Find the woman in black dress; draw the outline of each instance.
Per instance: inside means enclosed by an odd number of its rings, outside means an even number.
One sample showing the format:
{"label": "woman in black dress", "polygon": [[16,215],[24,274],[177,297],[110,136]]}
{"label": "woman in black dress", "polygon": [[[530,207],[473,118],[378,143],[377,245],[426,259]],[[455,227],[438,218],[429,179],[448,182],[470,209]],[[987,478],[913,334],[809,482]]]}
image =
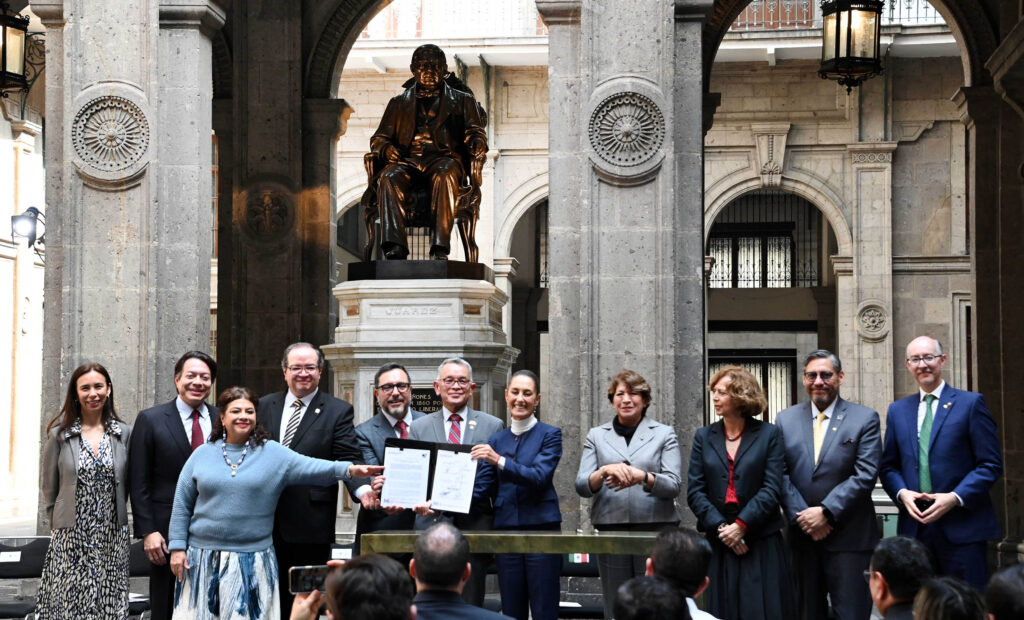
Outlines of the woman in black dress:
{"label": "woman in black dress", "polygon": [[687,495],[688,503],[697,518],[699,529],[706,532],[714,552],[709,569],[708,612],[723,620],[771,620],[797,617],[795,597],[780,530],[783,526],[780,504],[784,465],[784,448],[780,431],[776,426],[754,419],[766,409],[766,399],[758,382],[750,373],[737,366],[728,366],[715,373],[709,384],[716,413],[722,420],[697,430],[692,445]]}

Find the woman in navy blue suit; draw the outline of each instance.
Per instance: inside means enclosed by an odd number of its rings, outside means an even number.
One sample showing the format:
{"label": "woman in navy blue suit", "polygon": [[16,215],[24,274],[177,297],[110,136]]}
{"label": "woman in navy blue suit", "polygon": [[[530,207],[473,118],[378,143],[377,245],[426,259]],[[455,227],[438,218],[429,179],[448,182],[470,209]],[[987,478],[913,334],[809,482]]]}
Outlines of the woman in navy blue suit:
{"label": "woman in navy blue suit", "polygon": [[750,373],[737,366],[727,366],[716,373],[709,383],[715,410],[721,420],[697,430],[692,444],[687,494],[688,504],[697,518],[698,529],[705,532],[713,550],[709,571],[708,612],[723,620],[769,620],[798,617],[794,590],[780,532],[783,526],[780,504],[784,465],[784,446],[779,428],[754,417],[762,414],[767,405],[761,386]]}
{"label": "woman in navy blue suit", "polygon": [[[558,498],[553,483],[553,476],[562,452],[561,429],[538,421],[535,412],[540,399],[538,377],[530,371],[521,370],[513,374],[505,395],[511,420],[509,427],[492,436],[488,443],[475,446],[471,455],[497,466],[498,472],[493,529],[548,530],[559,531],[561,522]],[[554,620],[558,617],[561,556],[553,554],[498,554],[496,558],[503,613],[519,620],[527,620],[531,611],[533,620]]]}

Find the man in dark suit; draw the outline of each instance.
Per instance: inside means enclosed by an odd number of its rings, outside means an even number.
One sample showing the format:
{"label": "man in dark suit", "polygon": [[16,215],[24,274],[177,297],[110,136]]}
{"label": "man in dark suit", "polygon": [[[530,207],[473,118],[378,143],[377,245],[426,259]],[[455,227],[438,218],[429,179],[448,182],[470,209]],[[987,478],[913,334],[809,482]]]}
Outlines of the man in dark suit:
{"label": "man in dark suit", "polygon": [[190,454],[209,437],[212,425],[211,417],[217,415],[216,409],[205,404],[216,376],[217,364],[209,355],[199,351],[189,351],[179,358],[174,367],[174,380],[177,396],[171,402],[144,410],[136,418],[129,448],[130,490],[135,536],[143,541],[144,549],[151,563],[150,586],[151,617],[155,620],[168,620],[172,613],[174,578],[168,563],[167,537],[173,499],[179,475]]}
{"label": "man in dark suit", "polygon": [[[405,368],[398,363],[387,363],[378,370],[374,380],[376,397],[380,411],[369,420],[356,427],[355,433],[364,464],[383,465],[386,438],[408,438],[411,423],[426,414],[410,408],[411,398],[410,378]],[[414,514],[409,511],[386,511],[381,508],[379,494],[373,491],[370,479],[354,479],[346,482],[348,489],[361,504],[357,520],[357,533],[354,554],[360,554],[360,536],[364,533],[386,530],[411,530],[414,526]]]}
{"label": "man in dark suit", "polygon": [[910,342],[906,349],[906,364],[919,386],[919,392],[890,404],[880,476],[884,489],[899,507],[898,534],[917,537],[932,553],[936,561],[937,573],[961,578],[980,591],[987,581],[986,542],[1002,536],[989,493],[992,486],[1002,473],[1002,455],[995,424],[981,394],[955,389],[942,380],[942,370],[947,358],[937,340],[923,335]]}
{"label": "man in dark suit", "polygon": [[460,595],[472,573],[468,542],[458,529],[449,523],[441,522],[430,527],[419,536],[414,545],[414,556],[409,565],[409,571],[416,582],[417,594],[413,601],[419,620],[501,620],[509,617],[467,604]]}
{"label": "man in dark suit", "polygon": [[817,350],[806,356],[803,369],[803,384],[811,400],[781,411],[776,418],[785,442],[786,472],[781,504],[789,522],[788,543],[792,559],[801,618],[811,620],[828,617],[829,600],[837,620],[867,620],[871,614],[871,597],[861,573],[869,566],[871,553],[879,537],[871,493],[875,483],[882,451],[878,413],[868,408],[842,399],[839,392],[844,376],[839,358],[828,350]]}
{"label": "man in dark suit", "polygon": [[[260,399],[257,413],[259,422],[268,430],[272,439],[299,453],[315,458],[362,463],[355,436],[352,405],[317,389],[325,360],[322,354],[314,345],[299,342],[286,347],[282,361],[283,375],[289,390],[268,395]],[[288,589],[288,570],[293,566],[325,564],[330,557],[331,544],[335,541],[335,523],[337,512],[338,484],[327,486],[298,485],[286,488],[280,497],[275,515],[273,537],[279,572],[282,618],[287,618],[293,598]]]}
{"label": "man in dark suit", "polygon": [[928,556],[928,552],[920,542],[912,538],[901,536],[897,536],[881,540],[871,556],[868,583],[872,600],[882,616],[887,620],[913,620],[913,599],[924,583],[934,576],[934,570]]}
{"label": "man in dark suit", "polygon": [[[440,364],[434,386],[435,392],[441,397],[443,408],[412,423],[410,439],[441,443],[476,445],[486,443],[490,437],[504,428],[503,421],[469,407],[469,400],[476,386],[472,379],[472,368],[466,360],[457,357],[447,359]],[[463,530],[491,530],[493,522],[493,495],[496,473],[494,466],[481,459],[478,463],[472,503],[469,514],[439,514],[417,517],[416,528],[421,529],[440,519],[450,520],[455,526]],[[491,556],[474,554],[471,559],[474,573],[463,592],[464,599],[479,607],[484,601],[486,570]]]}

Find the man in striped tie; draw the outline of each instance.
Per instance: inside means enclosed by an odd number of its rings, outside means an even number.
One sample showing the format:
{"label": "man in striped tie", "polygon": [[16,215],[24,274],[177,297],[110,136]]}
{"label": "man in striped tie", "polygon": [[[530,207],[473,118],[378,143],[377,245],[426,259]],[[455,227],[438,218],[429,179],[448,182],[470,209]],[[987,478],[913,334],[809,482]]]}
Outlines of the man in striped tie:
{"label": "man in striped tie", "polygon": [[[356,436],[365,464],[383,465],[385,444],[388,438],[409,438],[410,427],[412,422],[423,417],[425,413],[411,408],[412,392],[411,380],[406,369],[400,364],[392,362],[384,365],[375,374],[374,391],[379,410],[372,418],[356,427]],[[361,505],[357,520],[357,531],[355,552],[359,554],[361,534],[384,530],[413,530],[414,514],[405,510],[392,515],[381,509],[379,493],[372,491],[370,479],[355,479],[345,482],[348,489]],[[402,564],[408,564],[407,557]]]}
{"label": "man in striped tie", "polygon": [[980,591],[987,581],[986,542],[1002,536],[990,496],[990,489],[1002,472],[1001,448],[994,420],[980,394],[953,388],[943,380],[942,373],[947,357],[939,341],[922,335],[907,344],[905,362],[920,391],[891,404],[888,410],[884,451],[880,471],[880,479],[886,491],[899,507],[898,534],[919,538],[935,558],[937,573],[962,578]]}
{"label": "man in striped tie", "polygon": [[[320,390],[319,383],[325,360],[320,350],[308,343],[300,342],[287,346],[282,359],[282,369],[288,390],[261,397],[258,408],[258,419],[275,440],[295,451],[315,458],[362,463],[362,455],[358,447],[353,424],[354,413],[351,405]],[[327,486],[294,486],[286,488],[278,502],[273,531],[275,551],[278,559],[282,620],[289,616],[293,599],[288,588],[288,569],[293,566],[325,564],[330,557],[331,544],[335,541],[335,526],[338,498],[338,484]]]}
{"label": "man in striped tie", "polygon": [[[472,367],[465,359],[455,357],[444,360],[439,366],[434,388],[442,401],[442,409],[413,422],[409,438],[430,442],[475,445],[486,443],[490,437],[505,427],[501,420],[471,407],[470,400],[476,386],[472,378]],[[451,521],[460,530],[490,530],[493,523],[492,486],[496,480],[494,466],[479,460],[472,503],[469,514],[442,514],[431,517],[417,517],[416,529],[424,529],[437,520]],[[471,574],[462,593],[463,598],[473,605],[482,606],[484,598],[486,570],[491,557],[472,554],[471,559]]]}

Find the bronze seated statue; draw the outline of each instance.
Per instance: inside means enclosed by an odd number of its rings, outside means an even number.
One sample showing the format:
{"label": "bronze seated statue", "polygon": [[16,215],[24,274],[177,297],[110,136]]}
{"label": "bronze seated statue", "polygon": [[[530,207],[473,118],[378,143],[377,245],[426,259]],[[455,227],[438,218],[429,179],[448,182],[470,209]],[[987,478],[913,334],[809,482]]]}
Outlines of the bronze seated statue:
{"label": "bronze seated statue", "polygon": [[404,84],[405,92],[391,99],[370,144],[371,152],[363,156],[369,184],[361,199],[368,239],[364,249],[364,261],[370,261],[377,241],[377,223],[380,227],[379,245],[384,258],[390,260],[405,259],[410,255],[406,227],[426,227],[431,229],[430,257],[434,259],[448,259],[452,226],[457,222],[467,262],[478,262],[475,230],[481,199],[481,178],[487,150],[486,114],[466,85],[448,72],[444,53],[434,44],[419,46],[413,55],[411,67],[414,77]]}

